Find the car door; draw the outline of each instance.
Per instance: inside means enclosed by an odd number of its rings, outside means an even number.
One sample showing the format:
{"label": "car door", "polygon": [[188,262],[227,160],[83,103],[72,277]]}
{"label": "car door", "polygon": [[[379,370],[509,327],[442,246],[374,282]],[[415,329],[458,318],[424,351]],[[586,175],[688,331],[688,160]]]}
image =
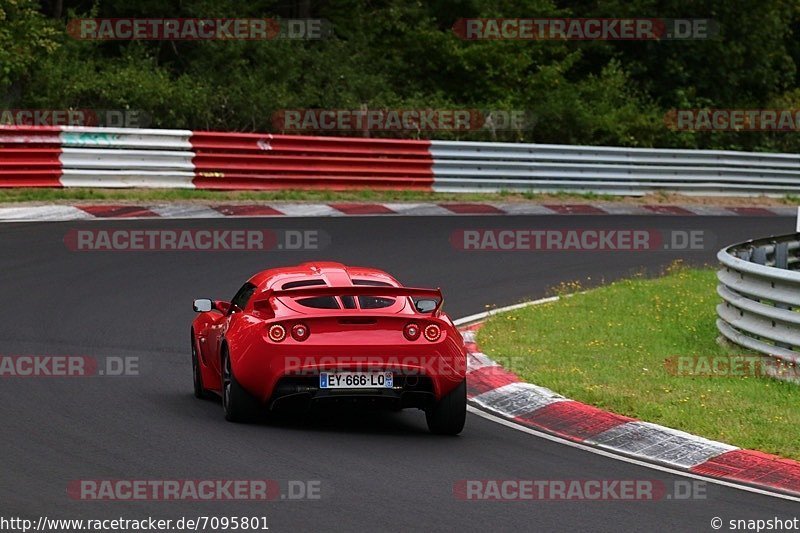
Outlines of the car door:
{"label": "car door", "polygon": [[[231,324],[245,308],[248,302],[256,290],[256,286],[248,282],[243,285],[232,299],[228,311],[214,330],[215,334],[215,345],[218,354],[226,333]],[[220,359],[218,356],[215,362],[218,373],[221,372]]]}
{"label": "car door", "polygon": [[212,310],[202,314],[196,324],[196,331],[198,342],[198,351],[200,359],[203,365],[214,370],[214,375],[215,379],[205,383],[206,388],[217,391],[220,387],[219,370],[219,355],[218,351],[220,334],[222,330],[222,324],[227,316],[217,308]]}

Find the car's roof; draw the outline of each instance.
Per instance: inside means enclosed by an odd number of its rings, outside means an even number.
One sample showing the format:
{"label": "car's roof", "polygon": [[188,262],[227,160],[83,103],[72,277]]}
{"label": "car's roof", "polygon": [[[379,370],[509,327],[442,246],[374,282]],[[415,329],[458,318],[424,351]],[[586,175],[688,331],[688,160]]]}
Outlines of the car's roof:
{"label": "car's roof", "polygon": [[384,283],[397,287],[402,286],[397,280],[387,273],[378,269],[367,267],[347,266],[341,263],[333,262],[319,261],[315,262],[308,262],[293,266],[269,269],[258,273],[251,277],[249,282],[258,287],[265,289],[274,288],[279,290],[284,284],[296,281],[315,280],[320,280],[329,286],[349,286],[354,284],[352,280],[365,280]]}

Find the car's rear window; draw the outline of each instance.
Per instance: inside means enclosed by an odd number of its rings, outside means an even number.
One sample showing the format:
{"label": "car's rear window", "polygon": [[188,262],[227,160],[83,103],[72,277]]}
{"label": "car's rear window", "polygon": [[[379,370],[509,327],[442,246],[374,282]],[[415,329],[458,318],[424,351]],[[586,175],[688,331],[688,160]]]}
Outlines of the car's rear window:
{"label": "car's rear window", "polygon": [[[335,297],[325,296],[313,297],[297,299],[297,302],[306,307],[322,309],[339,309],[339,306]],[[324,280],[318,279],[304,279],[306,280],[301,280],[284,283],[281,287],[282,290],[287,290],[299,288],[318,286],[325,286],[326,284]]]}
{"label": "car's rear window", "polygon": [[[361,296],[358,298],[359,302],[359,307],[362,309],[378,309],[390,307],[392,305],[396,302],[396,298],[367,296]],[[353,285],[366,286],[389,287],[394,286],[389,283],[377,280],[363,279],[353,279]]]}
{"label": "car's rear window", "polygon": [[[318,309],[341,309],[335,297],[327,296],[313,297],[297,299],[296,301],[303,306]],[[369,296],[358,296],[358,306],[362,309],[378,309],[390,307],[396,302],[395,298]],[[342,296],[341,298],[345,309],[355,309],[354,297],[350,296]]]}
{"label": "car's rear window", "polygon": [[[338,298],[331,296],[326,296],[302,298],[295,300],[300,304],[306,307],[318,309],[356,309],[356,297],[344,295]],[[358,296],[358,308],[370,310],[386,308],[390,307],[396,302],[396,298],[372,296]],[[286,283],[281,287],[285,290],[287,289],[325,285],[325,282],[321,280],[303,280]],[[394,285],[389,283],[377,280],[361,279],[353,279],[353,285],[360,286],[390,287]],[[342,307],[338,302],[342,301]]]}
{"label": "car's rear window", "polygon": [[353,279],[352,284],[362,286],[380,286],[391,287],[392,284],[382,281],[377,280],[361,279]]}
{"label": "car's rear window", "polygon": [[365,296],[359,296],[359,307],[362,309],[378,309],[385,308],[389,307],[395,303],[396,299],[394,298],[381,297]]}
{"label": "car's rear window", "polygon": [[312,279],[308,280],[302,280],[290,282],[283,284],[281,288],[285,290],[304,287],[325,285],[325,281],[320,279]]}
{"label": "car's rear window", "polygon": [[327,296],[323,296],[319,297],[313,297],[297,299],[297,302],[306,307],[321,309],[338,309],[340,308],[335,297]]}

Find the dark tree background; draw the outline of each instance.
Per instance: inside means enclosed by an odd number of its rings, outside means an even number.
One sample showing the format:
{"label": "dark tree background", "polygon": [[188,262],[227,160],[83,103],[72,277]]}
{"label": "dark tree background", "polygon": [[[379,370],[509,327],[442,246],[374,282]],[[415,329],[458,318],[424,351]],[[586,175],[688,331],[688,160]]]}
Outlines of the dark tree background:
{"label": "dark tree background", "polygon": [[[555,143],[733,149],[795,152],[800,146],[797,133],[676,133],[665,126],[664,115],[671,108],[800,108],[797,65],[800,57],[800,3],[796,0],[436,0],[424,1],[374,0],[0,0],[0,108],[136,109],[149,113],[153,127],[253,131],[270,131],[273,111],[290,108],[458,108],[531,110],[537,118],[534,127],[520,131],[475,132],[459,138]],[[450,29],[459,17],[632,17],[713,18],[721,29],[716,39],[656,42],[463,41]],[[183,42],[161,41],[118,42],[78,41],[64,32],[70,18],[87,17],[311,17],[328,19],[335,35],[325,40],[225,41]],[[458,138],[454,133],[434,133],[437,138]]]}

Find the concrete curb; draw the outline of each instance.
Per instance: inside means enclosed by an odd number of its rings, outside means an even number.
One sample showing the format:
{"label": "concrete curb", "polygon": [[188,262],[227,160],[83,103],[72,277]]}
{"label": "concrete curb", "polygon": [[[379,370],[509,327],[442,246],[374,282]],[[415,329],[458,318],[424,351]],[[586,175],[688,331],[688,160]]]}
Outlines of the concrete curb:
{"label": "concrete curb", "polygon": [[168,218],[175,219],[198,218],[287,217],[378,216],[539,215],[612,215],[647,216],[651,215],[670,216],[796,216],[797,207],[720,207],[700,205],[671,205],[587,204],[565,204],[561,205],[521,203],[369,203],[363,202],[305,203],[271,202],[260,204],[195,204],[168,203],[149,205],[129,205],[125,204],[8,206],[0,207],[0,222]]}

